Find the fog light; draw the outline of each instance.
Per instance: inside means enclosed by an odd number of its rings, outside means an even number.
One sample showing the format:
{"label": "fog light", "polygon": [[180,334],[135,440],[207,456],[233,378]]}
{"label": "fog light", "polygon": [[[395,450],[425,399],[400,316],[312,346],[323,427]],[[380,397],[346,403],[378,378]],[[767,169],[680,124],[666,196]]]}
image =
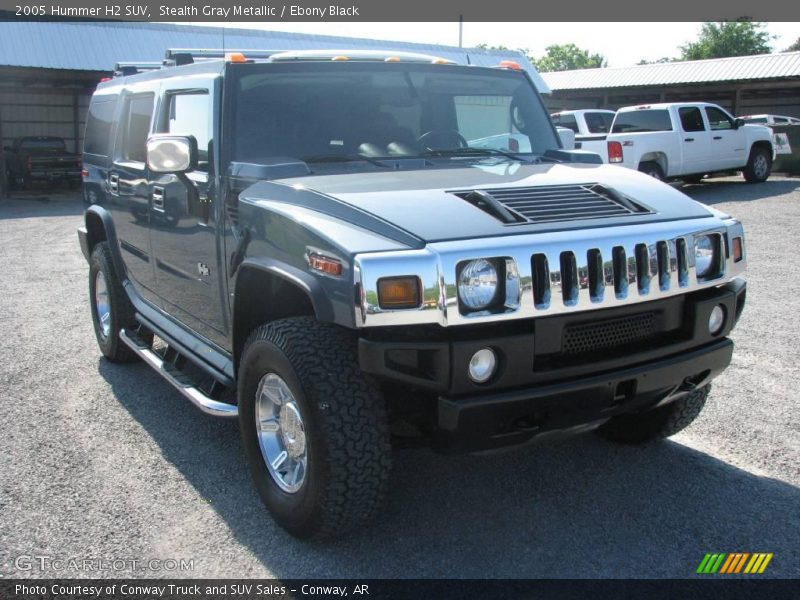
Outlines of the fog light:
{"label": "fog light", "polygon": [[497,358],[495,352],[488,348],[483,348],[475,353],[472,357],[469,364],[468,372],[470,379],[476,383],[484,383],[490,379],[495,373],[497,365]]}
{"label": "fog light", "polygon": [[708,322],[708,326],[709,332],[713,335],[717,335],[723,328],[725,320],[725,308],[721,305],[716,305],[711,311]]}

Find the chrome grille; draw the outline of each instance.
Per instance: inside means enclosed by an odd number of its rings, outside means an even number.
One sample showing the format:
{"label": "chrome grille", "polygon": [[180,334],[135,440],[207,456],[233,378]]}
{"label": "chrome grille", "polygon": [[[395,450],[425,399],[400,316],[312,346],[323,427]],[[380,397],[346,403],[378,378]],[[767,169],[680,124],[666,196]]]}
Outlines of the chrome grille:
{"label": "chrome grille", "polygon": [[[558,185],[487,189],[451,192],[475,204],[499,218],[496,210],[491,210],[492,201],[496,201],[512,212],[514,219],[500,218],[507,224],[524,223],[539,223],[625,216],[636,214],[646,214],[650,211],[618,193],[598,183],[588,183],[573,185]],[[480,194],[480,198],[476,199],[475,194]]]}
{"label": "chrome grille", "polygon": [[629,246],[620,246],[588,248],[584,251],[563,250],[556,255],[545,253],[536,253],[531,256],[532,279],[531,284],[535,309],[545,311],[556,305],[567,307],[607,303],[614,299],[622,301],[632,296],[658,295],[671,289],[688,287],[690,267],[687,242],[683,237],[646,243],[636,243]]}
{"label": "chrome grille", "polygon": [[[730,238],[745,236],[738,221],[709,218],[649,223],[645,226],[619,226],[560,230],[486,238],[432,242],[420,249],[358,254],[355,260],[356,281],[367,292],[361,294],[362,301],[356,308],[356,321],[359,327],[436,324],[444,327],[496,322],[622,307],[677,296],[720,285],[744,273],[746,260],[736,261],[728,248]],[[519,303],[498,312],[464,312],[460,309],[457,288],[458,265],[482,257],[498,257],[513,261],[519,276]],[[410,272],[419,274],[427,301],[416,311],[384,311],[366,300],[377,293],[377,281],[382,277],[403,275]],[[697,278],[694,256],[694,238],[699,235],[718,235],[723,252],[720,271],[708,278]]]}

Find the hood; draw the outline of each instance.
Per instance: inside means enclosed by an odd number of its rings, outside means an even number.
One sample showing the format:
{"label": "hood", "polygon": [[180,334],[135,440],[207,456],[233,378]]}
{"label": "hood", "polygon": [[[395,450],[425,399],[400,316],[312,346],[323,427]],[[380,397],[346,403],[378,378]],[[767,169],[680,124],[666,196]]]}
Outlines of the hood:
{"label": "hood", "polygon": [[[400,230],[424,242],[525,234],[577,229],[630,225],[713,216],[715,213],[668,185],[636,171],[608,165],[504,163],[496,165],[383,171],[297,177],[255,184],[242,193],[243,200],[267,200],[292,203],[340,218],[375,231]],[[587,219],[585,211],[575,209],[586,205],[586,198],[573,194],[576,188],[601,190],[605,195],[622,200],[623,205],[632,206],[634,210],[603,210],[602,202],[589,200],[588,205],[600,208]],[[531,221],[519,218],[520,212],[530,208],[528,201],[531,193],[541,195],[543,186],[552,186],[558,193],[546,199],[546,211],[537,213],[548,218]],[[488,206],[469,193],[476,190],[483,193],[488,190],[501,200],[500,207],[489,197],[493,206]],[[503,219],[505,207],[515,207],[513,223]]]}

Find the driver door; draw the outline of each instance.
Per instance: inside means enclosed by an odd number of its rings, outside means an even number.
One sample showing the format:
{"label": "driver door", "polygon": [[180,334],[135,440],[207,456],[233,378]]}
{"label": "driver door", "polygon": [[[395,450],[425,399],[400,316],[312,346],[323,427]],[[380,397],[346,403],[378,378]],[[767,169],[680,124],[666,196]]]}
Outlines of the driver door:
{"label": "driver door", "polygon": [[746,153],[745,134],[744,130],[734,128],[734,118],[715,106],[706,106],[705,111],[709,124],[711,135],[711,155],[713,163],[716,169],[731,169],[744,166],[749,158]]}
{"label": "driver door", "polygon": [[157,292],[164,310],[175,315],[188,326],[208,339],[221,343],[225,341],[226,319],[222,309],[221,284],[224,280],[222,267],[218,259],[215,206],[215,169],[213,148],[216,129],[214,105],[217,92],[215,79],[178,80],[162,87],[160,107],[153,132],[195,137],[198,147],[198,161],[196,169],[181,176],[173,174],[154,174],[152,181],[151,242],[154,259]]}

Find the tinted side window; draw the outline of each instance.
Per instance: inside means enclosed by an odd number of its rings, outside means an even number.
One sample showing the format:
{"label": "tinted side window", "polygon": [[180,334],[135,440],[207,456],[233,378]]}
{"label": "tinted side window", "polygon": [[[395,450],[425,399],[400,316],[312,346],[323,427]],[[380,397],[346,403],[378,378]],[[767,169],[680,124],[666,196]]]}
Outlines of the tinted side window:
{"label": "tinted side window", "polygon": [[130,97],[128,101],[124,122],[124,126],[121,157],[123,160],[144,163],[146,159],[146,140],[149,133],[153,110],[154,100],[154,94],[148,93]]}
{"label": "tinted side window", "polygon": [[115,96],[101,100],[93,100],[90,105],[86,125],[86,129],[84,139],[84,152],[90,154],[102,156],[108,156],[109,152],[110,136],[111,127],[117,103],[117,97]]}
{"label": "tinted side window", "polygon": [[566,115],[556,115],[552,117],[553,122],[556,126],[571,129],[573,132],[578,133],[578,127],[576,119],[574,115],[568,114]]}
{"label": "tinted side window", "polygon": [[208,171],[209,145],[212,138],[210,118],[210,96],[206,90],[193,90],[182,93],[170,93],[167,97],[167,110],[159,127],[159,132],[195,137],[198,147],[198,170]]}
{"label": "tinted side window", "polygon": [[712,107],[706,107],[706,112],[709,122],[711,130],[726,130],[733,129],[733,122],[722,110]]}
{"label": "tinted side window", "polygon": [[670,116],[666,109],[644,109],[617,113],[613,126],[612,133],[652,132],[665,131],[672,131],[672,126]]}
{"label": "tinted side window", "polygon": [[607,133],[610,131],[611,126],[614,116],[613,114],[605,113],[585,113],[584,117],[589,132],[594,134]]}
{"label": "tinted side window", "polygon": [[679,109],[679,113],[682,127],[685,132],[705,131],[705,127],[700,109],[696,107],[683,107]]}

